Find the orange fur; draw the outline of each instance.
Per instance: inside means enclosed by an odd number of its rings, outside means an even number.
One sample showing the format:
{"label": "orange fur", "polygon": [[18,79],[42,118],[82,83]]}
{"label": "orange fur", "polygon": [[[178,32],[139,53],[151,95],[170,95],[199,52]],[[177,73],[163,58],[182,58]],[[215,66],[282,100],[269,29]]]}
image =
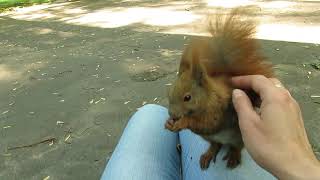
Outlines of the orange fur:
{"label": "orange fur", "polygon": [[[226,157],[228,161],[228,167],[236,167],[240,162],[240,151],[243,146],[241,136],[236,118],[236,114],[231,104],[231,93],[233,89],[228,80],[229,76],[260,74],[269,77],[274,77],[272,65],[267,62],[260,52],[257,40],[251,38],[255,32],[256,23],[250,19],[243,20],[243,9],[232,10],[228,16],[218,16],[214,18],[210,17],[208,29],[212,37],[194,38],[184,51],[180,64],[178,77],[169,92],[169,112],[171,117],[165,125],[167,129],[174,131],[178,131],[182,129],[190,129],[195,133],[200,135],[214,146],[217,143],[229,143],[232,147]],[[221,134],[231,128],[230,134],[234,140],[229,142],[218,142]],[[202,167],[206,167],[210,161],[210,157],[215,158],[216,152],[213,153],[207,152],[200,163]],[[190,100],[186,101],[187,96],[191,97]],[[212,147],[207,151],[212,151]]]}

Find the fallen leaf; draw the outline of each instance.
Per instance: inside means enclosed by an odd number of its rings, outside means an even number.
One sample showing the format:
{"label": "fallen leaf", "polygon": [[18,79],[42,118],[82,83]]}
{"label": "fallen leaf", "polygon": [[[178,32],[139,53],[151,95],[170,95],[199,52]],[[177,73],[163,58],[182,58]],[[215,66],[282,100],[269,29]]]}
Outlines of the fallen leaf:
{"label": "fallen leaf", "polygon": [[49,180],[50,176],[48,176],[43,179],[44,180]]}

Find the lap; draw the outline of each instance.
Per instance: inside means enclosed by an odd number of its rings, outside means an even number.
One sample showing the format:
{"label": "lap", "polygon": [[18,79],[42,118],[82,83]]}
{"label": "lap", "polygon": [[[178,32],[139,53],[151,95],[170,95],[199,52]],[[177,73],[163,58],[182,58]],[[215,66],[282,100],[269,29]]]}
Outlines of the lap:
{"label": "lap", "polygon": [[146,105],[133,115],[129,121],[118,144],[109,161],[103,174],[101,179],[106,180],[112,179],[123,180],[147,180],[151,179],[156,180],[176,180],[180,178],[180,157],[176,149],[176,145],[178,144],[178,134],[170,132],[164,129],[164,124],[168,117],[168,113],[166,109],[160,106],[154,105]]}
{"label": "lap", "polygon": [[[199,136],[194,134],[188,130],[184,130],[179,133],[173,133],[163,128],[164,124],[168,117],[168,113],[166,108],[156,105],[146,105],[134,114],[129,121],[105,169],[101,178],[103,180],[115,179],[120,180],[145,180],[149,179],[158,180],[180,180],[182,176],[184,180],[212,180],[217,179],[221,180],[228,179],[238,179],[242,180],[259,179],[265,180],[276,179],[271,175],[256,164],[244,149],[242,153],[242,162],[240,166],[232,170],[226,169],[226,164],[221,158],[226,152],[227,147],[223,147],[217,156],[216,163],[211,163],[208,169],[203,172],[200,168],[199,161],[200,157],[208,148],[209,144]],[[175,146],[180,143],[182,147],[181,157],[177,151]],[[182,175],[179,170],[182,169]]]}

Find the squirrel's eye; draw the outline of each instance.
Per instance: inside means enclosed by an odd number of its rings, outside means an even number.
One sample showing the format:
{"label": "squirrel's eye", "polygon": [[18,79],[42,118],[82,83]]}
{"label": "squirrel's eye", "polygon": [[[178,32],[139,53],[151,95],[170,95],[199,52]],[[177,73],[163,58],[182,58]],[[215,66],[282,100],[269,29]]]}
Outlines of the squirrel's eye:
{"label": "squirrel's eye", "polygon": [[186,102],[191,100],[191,96],[190,95],[186,95],[184,98],[185,103]]}

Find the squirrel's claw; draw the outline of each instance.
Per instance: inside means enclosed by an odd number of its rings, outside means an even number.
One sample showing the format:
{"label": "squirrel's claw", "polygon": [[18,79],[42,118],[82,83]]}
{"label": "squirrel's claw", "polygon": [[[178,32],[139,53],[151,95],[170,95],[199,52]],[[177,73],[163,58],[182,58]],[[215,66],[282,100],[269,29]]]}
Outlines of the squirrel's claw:
{"label": "squirrel's claw", "polygon": [[171,131],[176,132],[180,131],[182,128],[178,127],[178,125],[179,124],[175,123],[179,121],[175,121],[172,119],[168,119],[165,124],[165,128]]}
{"label": "squirrel's claw", "polygon": [[214,158],[212,153],[206,153],[202,155],[201,154],[200,161],[200,166],[202,170],[204,170],[208,168],[212,159],[213,160],[215,161],[215,156]]}
{"label": "squirrel's claw", "polygon": [[227,160],[227,167],[231,169],[232,169],[238,166],[241,162],[240,163],[241,159],[241,150],[236,149],[232,149],[230,150],[229,150],[227,154],[223,157],[223,160]]}

